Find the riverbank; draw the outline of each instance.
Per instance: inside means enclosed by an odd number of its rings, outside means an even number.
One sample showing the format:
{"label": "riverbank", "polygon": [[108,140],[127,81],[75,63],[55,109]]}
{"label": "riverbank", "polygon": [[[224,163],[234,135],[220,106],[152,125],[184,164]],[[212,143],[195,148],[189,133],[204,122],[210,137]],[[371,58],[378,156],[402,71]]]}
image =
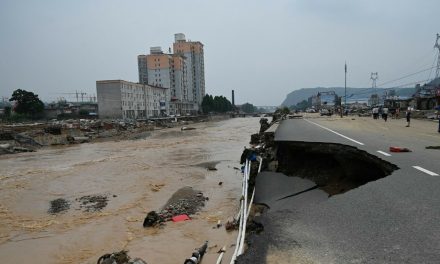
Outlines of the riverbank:
{"label": "riverbank", "polygon": [[23,152],[33,152],[43,147],[52,146],[78,144],[89,142],[103,142],[111,140],[133,140],[145,138],[151,135],[152,131],[176,127],[186,128],[191,125],[202,122],[223,120],[230,117],[226,115],[211,115],[207,116],[197,116],[173,118],[165,118],[152,120],[136,121],[100,120],[77,119],[57,121],[28,123],[4,124],[0,124],[0,155],[5,154],[11,154]]}

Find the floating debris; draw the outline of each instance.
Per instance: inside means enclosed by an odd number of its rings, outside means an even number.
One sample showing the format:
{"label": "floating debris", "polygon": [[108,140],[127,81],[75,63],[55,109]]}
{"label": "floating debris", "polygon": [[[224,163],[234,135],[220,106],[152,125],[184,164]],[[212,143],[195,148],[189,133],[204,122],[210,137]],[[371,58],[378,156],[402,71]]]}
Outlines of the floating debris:
{"label": "floating debris", "polygon": [[144,260],[137,258],[131,260],[130,256],[128,255],[128,251],[122,250],[121,251],[112,253],[113,254],[105,254],[100,257],[97,262],[97,264],[147,264]]}
{"label": "floating debris", "polygon": [[192,256],[184,261],[184,264],[196,264],[200,263],[207,249],[208,245],[208,241],[207,241],[199,248],[195,249],[195,250],[192,254]]}
{"label": "floating debris", "polygon": [[175,222],[179,222],[189,220],[191,220],[188,215],[184,214],[180,215],[179,215],[172,217],[172,221]]}
{"label": "floating debris", "polygon": [[48,211],[49,214],[56,214],[63,213],[70,209],[70,202],[62,198],[60,198],[50,201],[50,207]]}
{"label": "floating debris", "polygon": [[80,201],[80,208],[84,209],[84,211],[89,212],[95,212],[100,211],[107,206],[108,202],[108,200],[107,196],[101,195],[89,195],[81,197],[80,198],[75,200]]}
{"label": "floating debris", "polygon": [[181,131],[190,130],[194,130],[197,128],[191,127],[187,127],[183,126],[185,127],[181,127]]}
{"label": "floating debris", "polygon": [[161,220],[158,214],[154,211],[150,211],[145,218],[143,223],[143,227],[150,227],[155,225],[161,222],[159,221]]}

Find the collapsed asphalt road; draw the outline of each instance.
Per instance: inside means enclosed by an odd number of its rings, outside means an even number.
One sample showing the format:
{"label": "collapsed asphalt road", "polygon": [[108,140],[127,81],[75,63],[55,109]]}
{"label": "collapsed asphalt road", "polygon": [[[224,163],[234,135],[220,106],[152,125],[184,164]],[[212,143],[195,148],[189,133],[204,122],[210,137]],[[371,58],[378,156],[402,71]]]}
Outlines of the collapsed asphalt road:
{"label": "collapsed asphalt road", "polygon": [[[411,142],[406,135],[396,135],[393,139],[366,131],[351,135],[328,128],[317,121],[299,120],[286,120],[281,123],[274,136],[278,146],[278,170],[290,175],[272,172],[262,172],[257,176],[255,203],[261,203],[268,207],[262,215],[254,219],[264,224],[264,232],[249,237],[250,246],[246,254],[240,257],[239,263],[437,263],[440,258],[440,206],[438,202],[440,195],[440,179],[413,167],[429,168],[428,172],[437,173],[438,167],[425,157],[437,158],[437,153],[422,152],[422,147]],[[341,184],[345,187],[325,189],[331,179],[340,179],[332,183],[337,186],[348,172],[343,169],[352,167],[348,170],[362,175],[361,179],[370,178],[348,189],[349,184]],[[357,161],[344,164],[344,154],[331,149],[336,143],[359,149]],[[391,141],[404,142],[415,151],[398,156],[384,151]],[[317,145],[316,141],[321,142],[321,147],[316,149],[311,157],[306,154]],[[307,163],[306,157],[315,158],[314,162]],[[279,144],[291,145],[285,150]],[[365,153],[378,157],[368,159]],[[378,169],[371,168],[376,164],[381,164]],[[284,160],[290,156],[296,160]],[[363,168],[359,160],[365,160]],[[412,141],[420,143],[421,138]],[[389,155],[381,154],[378,150]]]}

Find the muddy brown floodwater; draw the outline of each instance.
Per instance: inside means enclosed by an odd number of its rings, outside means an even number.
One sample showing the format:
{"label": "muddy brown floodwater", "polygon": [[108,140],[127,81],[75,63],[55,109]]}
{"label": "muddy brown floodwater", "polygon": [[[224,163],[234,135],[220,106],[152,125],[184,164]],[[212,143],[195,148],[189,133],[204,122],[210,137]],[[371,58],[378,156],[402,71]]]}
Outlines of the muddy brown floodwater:
{"label": "muddy brown floodwater", "polygon": [[[217,252],[223,245],[227,246],[226,260],[232,255],[231,244],[235,244],[236,232],[226,232],[224,228],[213,228],[219,219],[223,222],[237,213],[241,186],[241,173],[233,167],[239,167],[239,160],[243,146],[247,146],[251,134],[259,130],[259,118],[239,118],[221,121],[194,124],[195,130],[180,131],[180,127],[153,132],[149,138],[129,141],[89,143],[67,147],[46,148],[33,153],[25,153],[0,156],[0,262],[7,263],[96,263],[97,258],[103,254],[126,249],[131,257],[139,257],[150,263],[182,263],[185,258],[189,257],[194,248],[199,247],[205,240],[209,240],[209,249],[203,260],[212,264],[218,256]],[[193,216],[191,221],[175,223],[169,222],[162,228],[143,228],[142,223],[148,211],[161,209],[175,192],[186,185],[202,192],[209,200],[199,213]],[[217,170],[207,170],[214,164]]]}

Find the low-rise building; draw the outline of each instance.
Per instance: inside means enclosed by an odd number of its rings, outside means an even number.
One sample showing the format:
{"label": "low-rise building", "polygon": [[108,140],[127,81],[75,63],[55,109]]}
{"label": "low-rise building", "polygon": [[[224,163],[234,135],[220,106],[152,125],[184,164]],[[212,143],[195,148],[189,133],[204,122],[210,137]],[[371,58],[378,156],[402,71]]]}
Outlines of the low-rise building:
{"label": "low-rise building", "polygon": [[423,110],[433,110],[440,102],[440,78],[437,78],[427,83],[422,86],[418,85],[416,87],[416,92],[414,96],[416,109]]}
{"label": "low-rise building", "polygon": [[135,83],[122,80],[104,80],[96,82],[99,118],[143,119],[154,117],[164,116],[169,114],[169,107],[168,88],[160,87],[144,84]]}

